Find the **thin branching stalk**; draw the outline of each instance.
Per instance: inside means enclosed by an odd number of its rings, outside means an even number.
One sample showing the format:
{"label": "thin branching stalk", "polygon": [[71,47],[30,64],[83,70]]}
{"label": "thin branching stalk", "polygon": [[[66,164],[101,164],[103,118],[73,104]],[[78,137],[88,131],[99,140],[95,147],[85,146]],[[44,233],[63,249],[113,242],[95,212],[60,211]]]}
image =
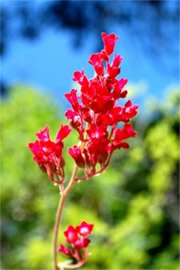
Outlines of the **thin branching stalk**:
{"label": "thin branching stalk", "polygon": [[62,215],[62,212],[66,198],[72,187],[75,181],[78,168],[76,164],[75,164],[71,178],[69,183],[66,188],[62,193],[61,191],[61,195],[57,211],[55,224],[54,229],[53,246],[53,260],[54,270],[58,270],[59,269],[58,265],[57,254],[57,245],[58,235],[60,224],[61,219]]}

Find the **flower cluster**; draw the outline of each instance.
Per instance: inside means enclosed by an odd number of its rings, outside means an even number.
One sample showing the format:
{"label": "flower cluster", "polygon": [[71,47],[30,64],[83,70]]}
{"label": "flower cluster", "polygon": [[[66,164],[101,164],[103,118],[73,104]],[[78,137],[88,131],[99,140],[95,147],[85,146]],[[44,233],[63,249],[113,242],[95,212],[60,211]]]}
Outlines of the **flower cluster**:
{"label": "flower cluster", "polygon": [[[110,58],[118,38],[114,33],[108,34],[102,32],[102,38],[104,45],[104,49],[97,53],[92,54],[88,62],[93,66],[95,75],[92,79],[88,79],[83,70],[74,72],[73,80],[80,85],[80,92],[73,88],[70,93],[65,94],[65,96],[73,108],[67,110],[65,114],[72,128],[78,132],[80,143],[69,148],[68,153],[74,160],[76,164],[73,171],[72,176],[67,186],[64,187],[65,174],[64,171],[65,162],[62,153],[64,145],[63,141],[69,134],[71,130],[68,125],[61,125],[54,142],[50,138],[48,126],[36,133],[37,139],[34,143],[30,142],[28,146],[33,154],[34,161],[38,164],[41,170],[46,173],[53,182],[58,184],[61,192],[62,199],[57,213],[57,217],[55,225],[53,246],[54,262],[54,269],[58,269],[57,256],[57,251],[76,260],[78,264],[70,265],[68,268],[74,269],[79,267],[86,262],[88,255],[87,248],[90,242],[88,236],[91,234],[94,224],[89,224],[84,221],[77,227],[70,225],[64,233],[66,240],[71,246],[70,249],[62,244],[57,248],[57,233],[64,202],[66,197],[76,180],[77,182],[91,178],[93,176],[103,172],[108,165],[115,150],[123,148],[126,149],[130,145],[125,141],[129,138],[134,137],[136,133],[130,121],[137,113],[138,106],[133,104],[129,99],[124,106],[120,106],[118,102],[120,98],[125,98],[128,92],[124,88],[128,80],[123,78],[117,79],[117,77],[120,72],[120,65],[123,58],[119,55],[115,54],[112,60]],[[77,177],[78,167],[82,168],[85,173],[81,178]]]}
{"label": "flower cluster", "polygon": [[67,137],[70,131],[70,129],[68,125],[61,125],[56,137],[55,142],[51,141],[49,133],[49,129],[48,126],[36,133],[36,136],[40,139],[38,140],[37,140],[33,143],[29,143],[28,147],[32,152],[34,155],[33,159],[39,166],[42,171],[48,174],[49,178],[54,182],[59,184],[63,182],[64,178],[64,170],[65,162],[62,155],[63,146],[64,146],[62,141]]}
{"label": "flower cluster", "polygon": [[74,228],[74,227],[70,225],[64,233],[67,242],[70,243],[72,248],[68,248],[62,244],[61,243],[57,250],[57,251],[62,253],[63,254],[73,258],[76,259],[77,262],[85,262],[88,256],[88,253],[87,248],[90,242],[90,239],[86,237],[90,235],[93,229],[94,224],[89,224],[84,221],[80,224],[80,225]]}
{"label": "flower cluster", "polygon": [[[123,78],[119,79],[116,78],[120,71],[120,65],[122,61],[122,57],[116,54],[110,64],[110,57],[114,50],[115,44],[118,38],[114,33],[108,34],[102,32],[102,39],[104,44],[104,48],[101,52],[95,53],[90,56],[89,63],[93,66],[95,74],[92,79],[88,79],[83,70],[74,72],[73,80],[77,82],[80,86],[80,94],[73,88],[70,93],[65,94],[66,99],[71,103],[72,109],[68,109],[65,114],[70,124],[79,134],[79,138],[83,147],[76,145],[68,149],[68,152],[75,161],[77,165],[84,170],[85,175],[81,178],[77,178],[76,181],[88,179],[97,174],[103,172],[108,165],[114,150],[122,148],[128,148],[129,144],[125,140],[136,135],[136,130],[135,132],[132,125],[129,121],[137,114],[138,105],[133,105],[130,100],[126,102],[124,106],[117,105],[120,98],[125,98],[127,94],[127,90],[123,90],[128,80]],[[122,127],[117,127],[120,122],[122,123]]]}

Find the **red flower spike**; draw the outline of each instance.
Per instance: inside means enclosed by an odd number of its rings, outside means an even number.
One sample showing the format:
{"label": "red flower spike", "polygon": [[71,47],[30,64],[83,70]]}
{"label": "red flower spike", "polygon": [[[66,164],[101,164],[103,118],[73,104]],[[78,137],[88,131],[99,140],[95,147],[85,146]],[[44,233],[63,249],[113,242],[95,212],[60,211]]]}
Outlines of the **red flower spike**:
{"label": "red flower spike", "polygon": [[[114,150],[122,148],[127,149],[130,145],[123,141],[136,135],[136,133],[129,122],[137,113],[138,106],[129,101],[123,106],[119,106],[117,105],[119,98],[125,98],[128,91],[123,89],[128,80],[123,78],[118,79],[116,78],[120,71],[120,65],[122,61],[122,56],[115,54],[111,64],[109,58],[113,51],[118,37],[113,33],[110,34],[102,33],[102,39],[104,43],[104,49],[97,53],[94,53],[90,55],[89,63],[93,66],[96,73],[94,77],[88,81],[84,74],[84,71],[79,72],[75,71],[73,80],[77,81],[81,86],[80,91],[80,95],[77,99],[76,90],[73,89],[70,94],[66,94],[67,99],[70,101],[73,109],[66,112],[66,116],[69,120],[72,127],[78,131],[80,140],[86,144],[82,150],[77,146],[72,147],[69,149],[69,153],[75,161],[78,166],[84,169],[85,175],[82,177],[75,180],[79,182],[90,178],[94,175],[103,172],[108,165],[112,156]],[[119,122],[125,122],[123,129],[114,129]],[[89,128],[85,131],[86,122]],[[101,165],[98,170],[96,164]]]}
{"label": "red flower spike", "polygon": [[118,39],[118,35],[117,37],[114,33],[109,34],[109,35],[103,32],[101,35],[102,37],[102,39],[104,43],[104,48],[107,54],[107,55],[111,55],[114,50],[115,44]]}
{"label": "red flower spike", "polygon": [[77,231],[76,230],[73,226],[69,226],[68,228],[64,233],[64,234],[66,237],[66,241],[69,243],[75,243],[78,239]]}
{"label": "red flower spike", "polygon": [[[118,105],[119,98],[125,98],[128,92],[124,88],[128,80],[123,78],[117,79],[117,76],[120,72],[120,66],[122,59],[121,55],[115,54],[111,64],[109,61],[110,56],[114,50],[115,45],[118,38],[114,33],[108,34],[102,32],[102,39],[104,43],[104,49],[100,52],[91,54],[89,62],[93,67],[95,71],[95,76],[88,80],[84,73],[84,70],[74,72],[73,80],[80,84],[80,93],[77,97],[77,90],[72,89],[70,93],[66,93],[65,96],[72,106],[72,109],[68,109],[65,114],[72,128],[78,131],[80,140],[83,145],[82,151],[78,146],[69,147],[68,154],[73,158],[77,165],[84,170],[84,176],[75,180],[80,181],[88,179],[104,171],[108,165],[112,156],[114,150],[122,148],[127,149],[129,145],[125,140],[136,135],[136,131],[134,131],[130,121],[137,113],[138,106],[129,101],[123,106]],[[35,161],[44,172],[48,173],[49,177],[54,181],[54,176],[64,180],[64,167],[65,163],[62,156],[63,140],[69,133],[71,129],[67,126],[61,126],[58,132],[55,142],[50,141],[49,131],[48,127],[37,133],[38,139],[35,143],[30,143],[28,148],[33,152]],[[116,127],[120,121],[126,124],[122,129]],[[84,129],[88,122],[88,130]]]}
{"label": "red flower spike", "polygon": [[[39,166],[42,171],[47,173],[49,177],[53,182],[60,183],[64,180],[64,169],[63,169],[65,164],[64,160],[62,156],[63,143],[62,140],[66,137],[67,137],[70,131],[70,129],[67,124],[66,126],[61,125],[56,137],[56,141],[54,142],[50,140],[49,132],[49,128],[47,126],[36,134],[39,139],[40,140],[37,140],[33,143],[29,143],[28,147],[34,155],[33,158],[34,160]],[[56,181],[53,176],[57,176],[58,178]]]}
{"label": "red flower spike", "polygon": [[76,227],[76,229],[80,234],[81,235],[85,237],[91,234],[91,233],[93,229],[94,224],[93,226],[93,224],[89,224],[84,221],[80,224],[80,225]]}

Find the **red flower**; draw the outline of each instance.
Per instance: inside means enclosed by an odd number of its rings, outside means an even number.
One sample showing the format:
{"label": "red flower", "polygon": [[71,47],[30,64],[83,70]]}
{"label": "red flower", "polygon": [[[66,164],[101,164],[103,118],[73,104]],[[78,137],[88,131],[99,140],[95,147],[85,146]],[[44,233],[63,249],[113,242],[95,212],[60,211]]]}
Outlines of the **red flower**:
{"label": "red flower", "polygon": [[88,80],[86,76],[84,75],[84,71],[82,70],[81,72],[77,71],[74,72],[74,76],[73,80],[78,82],[79,84],[84,86],[88,86]]}
{"label": "red flower", "polygon": [[127,90],[124,90],[123,92],[123,87],[127,84],[128,80],[123,78],[119,80],[115,80],[113,95],[115,99],[124,98],[125,98],[127,94]]}
{"label": "red flower", "polygon": [[90,60],[88,62],[92,65],[93,65],[94,68],[97,74],[100,76],[103,74],[103,61],[102,61],[103,59],[101,53],[95,53],[97,54],[93,54],[90,56]]}
{"label": "red flower", "polygon": [[[114,151],[121,148],[128,148],[129,144],[125,141],[137,134],[130,121],[137,113],[138,105],[133,105],[130,100],[126,102],[124,106],[119,106],[117,101],[121,98],[125,98],[128,92],[122,88],[127,84],[127,79],[122,78],[118,79],[116,78],[120,72],[120,65],[122,61],[122,57],[116,54],[110,63],[110,56],[113,52],[118,37],[113,33],[110,34],[102,33],[102,38],[104,45],[104,49],[97,53],[91,54],[89,62],[93,67],[95,71],[95,75],[92,79],[88,79],[83,71],[75,71],[73,80],[79,83],[80,87],[80,92],[77,96],[77,89],[72,89],[70,93],[66,93],[65,96],[72,106],[72,109],[68,109],[65,114],[71,126],[79,133],[80,147],[76,145],[68,149],[68,153],[74,160],[78,167],[82,168],[84,172],[84,176],[74,179],[74,172],[70,183],[65,189],[61,188],[62,196],[66,195],[74,180],[79,182],[83,180],[87,180],[93,176],[103,172],[109,164]],[[68,125],[61,125],[56,137],[55,142],[51,141],[49,133],[49,129],[47,126],[36,134],[38,138],[34,143],[29,143],[29,148],[33,153],[35,161],[43,171],[47,173],[51,180],[61,185],[64,180],[64,168],[65,162],[62,155],[62,151],[64,146],[62,141],[68,136],[70,129]],[[86,238],[91,234],[93,228],[93,224],[89,224],[84,221],[78,226],[74,228],[71,224],[64,233],[67,242],[71,245],[71,249],[61,244],[57,251],[78,260],[78,266],[83,264],[86,260],[88,256],[87,248],[90,242],[90,238]],[[119,123],[124,124],[123,128],[116,127]],[[75,167],[75,176],[78,169]]]}
{"label": "red flower", "polygon": [[79,147],[75,146],[73,148],[69,148],[68,151],[68,153],[72,156],[76,163],[79,167],[84,168],[85,166],[85,161],[82,155],[81,149]]}
{"label": "red flower", "polygon": [[57,251],[62,253],[63,254],[71,257],[75,259],[80,262],[81,261],[86,261],[88,256],[87,248],[90,243],[90,239],[86,237],[91,234],[93,229],[94,224],[88,224],[87,222],[83,221],[80,225],[75,228],[72,225],[68,226],[67,230],[63,233],[66,237],[66,241],[71,244],[71,248],[73,249],[70,249],[65,246],[61,244],[60,245],[57,250]]}
{"label": "red flower", "polygon": [[103,32],[101,35],[104,43],[106,53],[108,54],[106,55],[111,55],[114,50],[115,44],[118,38],[118,36],[117,36],[113,33],[109,34],[109,35]]}
{"label": "red flower", "polygon": [[70,243],[75,243],[78,239],[77,231],[73,226],[69,226],[65,232],[64,233],[65,237],[66,235],[66,241]]}
{"label": "red flower", "polygon": [[120,68],[116,66],[110,65],[108,64],[107,68],[108,74],[112,77],[110,78],[115,78],[120,72]]}
{"label": "red flower", "polygon": [[[115,44],[118,38],[114,33],[108,34],[102,32],[102,37],[104,44],[104,49],[98,53],[91,54],[89,62],[94,67],[95,75],[93,78],[88,80],[83,71],[81,72],[75,72],[73,80],[77,81],[81,85],[79,98],[74,88],[69,94],[65,94],[71,104],[73,109],[69,109],[66,113],[66,116],[69,120],[72,127],[78,131],[80,140],[83,142],[84,146],[82,150],[77,146],[69,148],[69,153],[79,167],[83,169],[85,173],[83,177],[77,179],[77,181],[88,179],[97,174],[103,172],[108,165],[114,150],[122,148],[129,148],[129,144],[123,140],[136,136],[136,133],[129,122],[137,113],[138,105],[133,105],[131,101],[127,101],[124,106],[119,106],[117,103],[120,98],[125,98],[128,92],[124,88],[128,80],[123,78],[118,79],[116,78],[120,71],[120,65],[122,61],[122,56],[115,54],[111,64],[109,57],[114,50]],[[120,122],[126,123],[123,129],[116,129],[116,125]],[[87,130],[85,130],[86,123],[88,126]],[[98,170],[96,164],[100,165]]]}
{"label": "red flower", "polygon": [[73,255],[72,251],[63,245],[61,243],[57,250],[57,252],[60,252],[67,256],[68,256],[72,257]]}
{"label": "red flower", "polygon": [[108,64],[107,68],[108,74],[112,77],[110,78],[114,78],[120,73],[120,69],[119,66],[122,61],[122,57],[119,55],[115,55],[115,56],[111,65],[109,64]]}
{"label": "red flower", "polygon": [[98,140],[103,138],[107,138],[108,134],[108,132],[104,126],[98,126],[94,124],[93,123],[87,131],[87,133],[91,139]]}
{"label": "red flower", "polygon": [[70,93],[66,93],[65,96],[71,104],[74,110],[77,111],[79,110],[79,105],[77,95],[77,90],[73,89],[72,89]]}
{"label": "red flower", "polygon": [[89,224],[84,221],[78,226],[77,226],[76,230],[77,228],[77,230],[80,234],[81,235],[85,237],[91,234],[91,233],[93,229],[94,224],[93,226],[93,224]]}
{"label": "red flower", "polygon": [[114,134],[114,138],[112,142],[115,147],[115,148],[124,147],[122,148],[127,148],[129,147],[127,143],[124,144],[124,142],[122,145],[122,141],[131,137],[134,137],[137,133],[137,132],[133,130],[133,128],[132,124],[125,124],[123,128],[124,129],[117,128],[119,129],[116,129]]}
{"label": "red flower", "polygon": [[60,142],[67,137],[71,130],[68,125],[61,125],[61,126],[57,134],[56,139],[56,143]]}
{"label": "red flower", "polygon": [[41,141],[46,142],[50,140],[49,131],[49,129],[47,125],[45,128],[36,133],[36,135]]}
{"label": "red flower", "polygon": [[112,64],[112,66],[117,67],[120,65],[123,59],[120,55],[115,54]]}
{"label": "red flower", "polygon": [[[39,139],[40,140],[37,140],[33,143],[29,143],[28,147],[32,152],[34,155],[33,159],[39,166],[42,171],[47,173],[51,180],[58,183],[62,181],[63,181],[64,177],[64,168],[63,168],[65,164],[64,160],[62,156],[63,142],[62,142],[68,135],[70,131],[70,129],[68,125],[63,126],[62,124],[57,134],[55,142],[54,142],[50,140],[49,129],[47,126],[36,134]],[[58,178],[56,181],[55,176]]]}
{"label": "red flower", "polygon": [[[77,145],[69,148],[68,153],[74,160],[78,166],[84,170],[84,176],[75,180],[79,181],[88,179],[94,175],[103,172],[109,163],[114,150],[122,148],[127,148],[130,146],[124,140],[135,136],[136,133],[129,121],[137,114],[138,105],[133,105],[130,100],[126,102],[124,106],[118,106],[118,100],[127,96],[128,90],[123,90],[128,80],[123,78],[117,79],[117,76],[120,72],[120,65],[122,61],[122,57],[116,53],[110,64],[110,56],[114,50],[115,45],[118,38],[114,33],[107,34],[102,32],[102,38],[104,45],[104,49],[100,52],[91,54],[89,62],[94,68],[96,74],[92,79],[88,79],[84,73],[84,70],[74,72],[73,80],[80,84],[80,94],[77,95],[77,89],[72,89],[70,93],[66,93],[65,96],[72,106],[72,109],[68,109],[65,114],[72,128],[76,130],[79,134],[79,138],[83,146],[81,150]],[[29,144],[30,149],[34,155],[34,159],[43,171],[48,173],[49,177],[54,181],[54,175],[64,179],[64,168],[65,163],[62,154],[63,145],[62,140],[69,134],[70,130],[68,126],[62,126],[57,135],[54,143],[50,140],[48,126],[36,134],[39,140]],[[115,127],[121,122],[126,123],[122,129]]]}

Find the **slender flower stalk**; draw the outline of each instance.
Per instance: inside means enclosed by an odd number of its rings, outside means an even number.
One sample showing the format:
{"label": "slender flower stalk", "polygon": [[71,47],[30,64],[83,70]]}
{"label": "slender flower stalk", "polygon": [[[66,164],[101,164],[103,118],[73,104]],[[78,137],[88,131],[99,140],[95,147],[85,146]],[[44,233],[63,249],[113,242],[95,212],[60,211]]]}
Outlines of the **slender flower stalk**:
{"label": "slender flower stalk", "polygon": [[[71,178],[66,188],[63,187],[63,192],[61,188],[62,186],[61,184],[60,187],[60,193],[61,195],[57,211],[56,215],[56,219],[54,228],[53,245],[53,260],[54,270],[58,270],[57,251],[57,245],[58,233],[60,228],[60,224],[62,215],[62,212],[66,198],[72,187],[75,182],[78,169],[78,167],[75,162]],[[84,260],[75,265],[77,266],[75,267],[72,265],[71,264],[71,269],[76,268],[85,263],[86,260]],[[84,145],[85,147],[85,142],[81,144],[80,148],[83,149]],[[88,123],[87,126],[88,128]],[[86,141],[86,138],[85,139]]]}
{"label": "slender flower stalk", "polygon": [[[71,269],[79,268],[86,262],[89,254],[87,248],[91,241],[88,237],[91,233],[94,225],[82,220],[80,225],[75,227],[70,225],[64,233],[67,242],[70,247],[64,246],[62,243],[58,248],[58,235],[65,201],[74,184],[90,179],[94,176],[104,172],[108,166],[114,152],[119,149],[129,149],[129,144],[125,141],[129,138],[136,136],[137,132],[133,129],[133,125],[129,122],[137,113],[138,106],[133,104],[129,99],[123,107],[118,104],[119,99],[126,98],[128,91],[123,89],[129,80],[123,78],[117,79],[117,77],[120,73],[120,65],[123,58],[119,55],[115,54],[112,60],[110,58],[118,38],[114,33],[108,34],[102,32],[102,38],[104,45],[104,49],[100,52],[91,54],[88,62],[93,66],[95,74],[92,79],[88,79],[83,70],[74,72],[73,80],[80,85],[80,95],[76,89],[72,89],[70,93],[66,93],[65,96],[70,103],[72,107],[66,111],[65,115],[69,122],[69,125],[61,125],[58,131],[54,143],[50,138],[49,130],[48,126],[36,133],[38,139],[33,143],[29,143],[28,147],[33,154],[33,158],[43,172],[48,174],[49,178],[60,188],[60,199],[56,215],[53,239],[53,269],[56,270],[64,268]],[[78,134],[79,143],[68,148],[68,153],[74,161],[74,168],[69,182],[65,185],[65,161],[63,157],[64,139],[70,134],[71,128],[76,130]],[[58,263],[58,252],[70,257],[77,262],[69,265],[62,263]],[[83,172],[82,176],[78,177],[77,173],[79,169]]]}
{"label": "slender flower stalk", "polygon": [[56,219],[54,228],[53,243],[53,264],[54,270],[58,270],[57,252],[57,245],[58,233],[60,228],[59,227],[62,215],[62,212],[66,197],[63,192],[61,195],[57,211],[56,215]]}

